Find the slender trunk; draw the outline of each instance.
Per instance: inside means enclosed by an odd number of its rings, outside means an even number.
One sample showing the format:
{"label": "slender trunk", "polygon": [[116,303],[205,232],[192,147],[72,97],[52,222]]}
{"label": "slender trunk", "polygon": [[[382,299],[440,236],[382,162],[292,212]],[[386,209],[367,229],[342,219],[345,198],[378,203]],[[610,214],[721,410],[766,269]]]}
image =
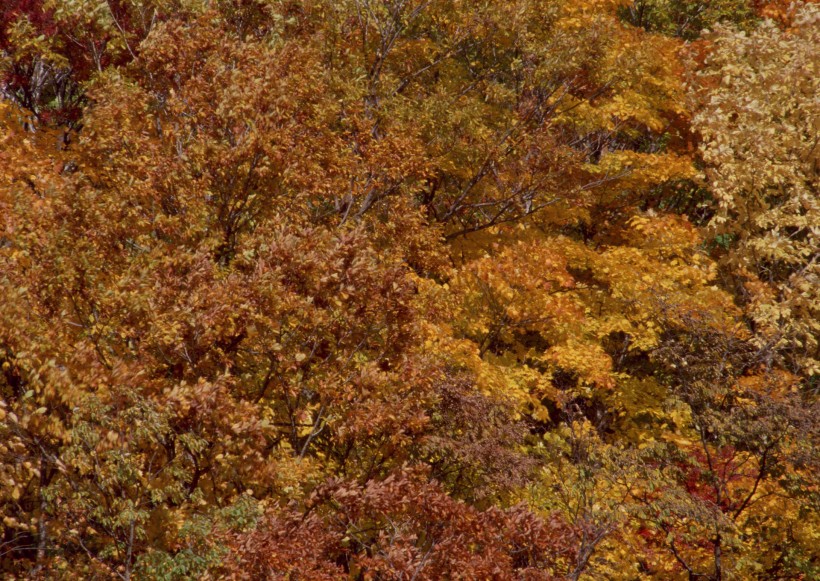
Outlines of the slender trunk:
{"label": "slender trunk", "polygon": [[125,567],[123,578],[126,581],[130,581],[133,550],[134,539],[135,531],[135,520],[132,518],[130,522],[129,533],[129,537],[128,541],[126,558]]}
{"label": "slender trunk", "polygon": [[47,532],[46,514],[47,504],[43,490],[47,483],[46,468],[47,470],[45,454],[40,454],[39,497],[38,538],[36,557],[36,565],[33,571],[33,577],[37,577],[42,571],[44,564],[46,555],[48,530]]}
{"label": "slender trunk", "polygon": [[722,539],[720,533],[717,533],[715,538],[714,545],[715,576],[714,577],[715,581],[722,581],[722,561],[721,563],[722,551],[721,543]]}

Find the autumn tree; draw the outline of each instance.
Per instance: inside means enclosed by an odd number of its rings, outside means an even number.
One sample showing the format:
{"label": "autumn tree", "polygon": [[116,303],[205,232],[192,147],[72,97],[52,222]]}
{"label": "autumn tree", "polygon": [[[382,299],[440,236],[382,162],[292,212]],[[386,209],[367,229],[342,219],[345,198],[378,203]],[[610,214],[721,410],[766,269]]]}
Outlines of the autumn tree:
{"label": "autumn tree", "polygon": [[706,178],[719,210],[712,220],[710,233],[724,249],[723,260],[730,268],[762,347],[768,348],[773,358],[786,357],[791,369],[808,376],[818,373],[818,273],[818,170],[818,134],[820,114],[816,97],[818,86],[815,55],[820,43],[817,24],[818,8],[810,3],[797,12],[791,29],[784,31],[770,21],[749,35],[720,28],[713,40],[714,47],[698,77],[695,96],[701,105],[693,125],[703,138],[701,149],[706,168]]}

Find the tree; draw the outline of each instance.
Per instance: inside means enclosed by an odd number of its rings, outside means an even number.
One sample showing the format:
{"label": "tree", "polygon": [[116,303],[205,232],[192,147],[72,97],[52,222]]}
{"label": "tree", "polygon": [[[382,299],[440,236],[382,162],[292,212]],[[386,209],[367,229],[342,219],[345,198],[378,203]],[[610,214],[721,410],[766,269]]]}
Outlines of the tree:
{"label": "tree", "polygon": [[706,164],[706,179],[719,210],[711,222],[711,235],[726,249],[721,260],[729,266],[757,333],[760,346],[769,349],[772,358],[785,357],[791,369],[808,376],[818,373],[818,267],[818,170],[818,148],[817,139],[820,110],[814,96],[818,88],[814,55],[820,42],[816,26],[817,6],[808,4],[795,14],[793,27],[785,32],[769,21],[749,35],[722,28],[714,35],[712,51],[698,77],[695,95],[700,108],[693,125],[702,137],[701,153]]}

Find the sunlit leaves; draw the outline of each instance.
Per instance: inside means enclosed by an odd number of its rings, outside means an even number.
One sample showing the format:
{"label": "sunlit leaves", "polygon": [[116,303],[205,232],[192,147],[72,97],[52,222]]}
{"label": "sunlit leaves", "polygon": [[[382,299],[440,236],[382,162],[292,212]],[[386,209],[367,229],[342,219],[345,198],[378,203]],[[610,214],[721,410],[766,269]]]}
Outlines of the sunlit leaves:
{"label": "sunlit leaves", "polygon": [[817,372],[818,266],[818,205],[817,138],[820,116],[816,95],[818,90],[815,55],[818,49],[817,7],[809,4],[795,13],[793,28],[785,32],[769,21],[749,35],[722,29],[714,36],[714,48],[698,78],[695,95],[701,108],[695,119],[695,128],[703,135],[702,155],[707,165],[706,178],[720,209],[711,222],[714,234],[731,235],[732,243],[724,260],[731,264],[748,293],[748,312],[758,326],[762,340],[788,359],[791,366],[811,374]]}

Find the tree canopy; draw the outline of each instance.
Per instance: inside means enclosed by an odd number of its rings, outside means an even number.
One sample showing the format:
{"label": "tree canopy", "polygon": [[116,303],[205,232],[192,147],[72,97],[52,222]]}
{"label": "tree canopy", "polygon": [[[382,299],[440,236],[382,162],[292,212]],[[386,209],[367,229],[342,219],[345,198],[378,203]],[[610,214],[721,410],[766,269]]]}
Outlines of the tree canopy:
{"label": "tree canopy", "polygon": [[10,579],[710,579],[810,579],[820,577],[820,263],[820,80],[820,10],[816,3],[709,0],[9,0],[0,10],[0,574]]}

